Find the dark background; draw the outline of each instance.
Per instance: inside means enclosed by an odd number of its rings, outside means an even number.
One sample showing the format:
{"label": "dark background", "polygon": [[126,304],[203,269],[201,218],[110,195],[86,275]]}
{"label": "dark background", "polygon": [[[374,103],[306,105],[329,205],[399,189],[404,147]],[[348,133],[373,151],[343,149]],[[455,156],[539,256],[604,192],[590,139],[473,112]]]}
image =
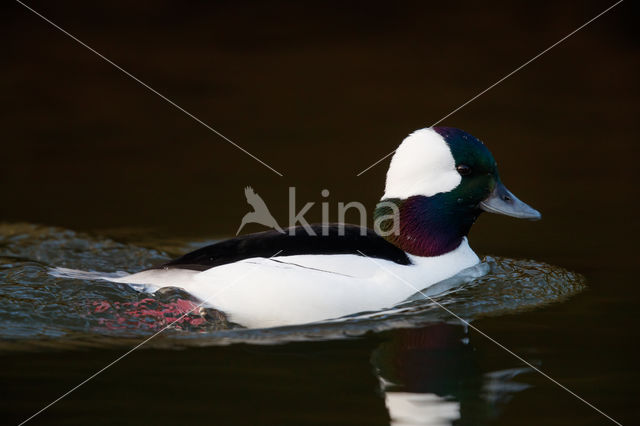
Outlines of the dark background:
{"label": "dark background", "polygon": [[[2,148],[0,221],[33,222],[98,233],[133,242],[212,238],[232,235],[248,209],[242,189],[249,184],[265,199],[278,221],[287,223],[287,187],[296,185],[300,202],[321,201],[320,190],[329,189],[334,221],[337,201],[360,201],[372,207],[382,194],[388,160],[358,178],[356,174],[395,148],[409,132],[433,123],[609,6],[613,1],[557,2],[178,2],[54,2],[30,1],[29,5],[285,175],[279,177],[30,12],[18,3],[2,2],[0,19],[3,65],[0,69]],[[477,253],[536,258],[586,274],[590,290],[566,303],[503,319],[479,321],[478,327],[519,353],[543,359],[543,369],[612,416],[630,423],[637,380],[636,330],[638,206],[638,70],[637,3],[625,2],[442,123],[466,130],[485,141],[498,160],[503,180],[512,191],[544,214],[538,224],[484,215],[469,237]],[[561,423],[580,416],[580,422],[598,424],[605,419],[540,377],[536,392],[515,400],[503,419],[506,424],[525,411],[534,425],[544,406]],[[480,339],[488,358],[506,360],[509,356]],[[320,220],[318,205],[307,217]]]}

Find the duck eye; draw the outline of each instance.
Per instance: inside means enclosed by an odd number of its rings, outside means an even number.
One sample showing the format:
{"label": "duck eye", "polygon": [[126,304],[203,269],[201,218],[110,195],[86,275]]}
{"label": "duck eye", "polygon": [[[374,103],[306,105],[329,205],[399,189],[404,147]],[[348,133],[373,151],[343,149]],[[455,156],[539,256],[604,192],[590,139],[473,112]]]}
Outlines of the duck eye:
{"label": "duck eye", "polygon": [[464,176],[471,174],[472,170],[471,167],[468,166],[463,164],[461,164],[456,167],[457,172],[461,175]]}

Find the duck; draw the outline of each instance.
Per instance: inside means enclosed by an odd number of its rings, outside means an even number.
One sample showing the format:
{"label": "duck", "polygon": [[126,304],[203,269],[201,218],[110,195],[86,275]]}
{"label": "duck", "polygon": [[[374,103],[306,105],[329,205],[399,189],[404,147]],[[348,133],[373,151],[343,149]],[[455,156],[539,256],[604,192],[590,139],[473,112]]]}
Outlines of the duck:
{"label": "duck", "polygon": [[204,305],[224,312],[231,321],[244,327],[263,328],[332,320],[356,313],[376,311],[393,307],[420,291],[478,265],[480,259],[467,242],[469,231],[482,212],[487,212],[537,221],[542,215],[511,193],[501,181],[495,159],[483,142],[465,131],[451,127],[428,127],[413,132],[406,137],[393,154],[386,177],[384,193],[374,210],[374,229],[350,224],[324,224],[278,229],[238,236],[203,247],[170,261],[143,271],[109,280],[130,285],[140,291],[153,292],[168,286],[180,288],[202,301]]}

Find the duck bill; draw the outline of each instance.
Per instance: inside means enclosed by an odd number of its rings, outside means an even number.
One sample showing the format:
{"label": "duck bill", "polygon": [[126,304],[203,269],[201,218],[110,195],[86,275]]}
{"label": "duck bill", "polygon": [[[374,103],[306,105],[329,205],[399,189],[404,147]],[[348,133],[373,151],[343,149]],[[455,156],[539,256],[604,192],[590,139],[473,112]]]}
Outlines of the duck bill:
{"label": "duck bill", "polygon": [[505,215],[517,218],[533,220],[537,220],[541,219],[541,214],[536,210],[520,200],[514,195],[499,181],[496,186],[488,198],[481,202],[479,208],[487,212]]}

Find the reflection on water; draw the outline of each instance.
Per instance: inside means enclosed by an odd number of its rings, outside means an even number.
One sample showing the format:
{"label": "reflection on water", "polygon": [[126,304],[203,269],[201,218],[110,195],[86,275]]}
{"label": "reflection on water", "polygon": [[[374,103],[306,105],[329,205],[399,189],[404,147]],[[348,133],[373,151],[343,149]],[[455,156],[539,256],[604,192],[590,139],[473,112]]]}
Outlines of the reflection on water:
{"label": "reflection on water", "polygon": [[[116,274],[123,270],[138,270],[166,260],[169,256],[161,251],[124,244],[67,230],[23,224],[0,224],[0,350],[6,354],[47,349],[72,351],[79,348],[129,348],[163,327],[170,326],[167,331],[146,345],[154,348],[213,347],[235,343],[272,343],[303,342],[310,346],[325,341],[347,341],[351,338],[369,339],[374,336],[377,344],[359,349],[368,353],[379,385],[380,399],[394,425],[448,425],[462,418],[483,423],[495,417],[513,394],[527,388],[517,377],[528,369],[513,369],[483,373],[478,365],[478,355],[461,323],[437,305],[434,300],[467,320],[519,311],[561,300],[584,289],[583,277],[557,267],[537,262],[487,257],[478,268],[489,270],[488,274],[476,280],[464,275],[429,288],[426,293],[432,300],[419,293],[398,306],[382,311],[361,313],[326,322],[265,329],[247,329],[229,322],[224,314],[213,309],[198,308],[183,318],[199,301],[180,289],[168,287],[153,294],[140,293],[125,285],[95,280],[93,270]],[[53,266],[77,270],[55,276],[50,273]],[[192,248],[183,245],[169,249],[175,252]]]}
{"label": "reflection on water", "polygon": [[[235,232],[245,209],[241,188],[251,183],[272,205],[276,220],[287,216],[286,187],[298,185],[301,199],[317,200],[321,188],[331,189],[331,200],[357,200],[374,205],[384,184],[385,162],[358,178],[354,174],[395,147],[407,132],[431,123],[608,6],[611,2],[368,2],[306,3],[212,2],[153,2],[42,2],[41,12],[156,88],[286,175],[284,181],[130,81],[26,10],[8,1],[2,15],[7,65],[1,68],[6,109],[3,115],[2,219],[49,223],[84,230],[125,227],[118,235],[142,240],[142,248],[56,229],[12,225],[0,226],[0,342],[3,362],[0,411],[18,422],[117,357],[163,322],[154,312],[166,310],[170,322],[181,296],[152,297],[104,282],[56,279],[45,272],[49,266],[101,271],[138,270],[188,249],[182,243],[150,242],[147,233],[196,236]],[[627,159],[637,158],[636,134],[638,86],[637,2],[626,2],[444,122],[482,136],[499,160],[503,177],[546,215],[536,226],[486,215],[473,229],[473,247],[483,252],[540,258],[587,273],[591,291],[548,309],[473,323],[526,358],[539,358],[545,371],[623,424],[637,424],[637,339],[632,339],[639,292],[637,277],[638,206],[636,168]],[[376,394],[369,358],[381,338],[393,340],[399,326],[421,330],[419,321],[442,321],[441,312],[418,300],[403,313],[376,313],[340,325],[258,331],[230,330],[210,322],[162,334],[153,345],[171,348],[189,346],[188,350],[141,350],[47,413],[43,423],[183,424],[216,416],[216,423],[279,423],[310,424],[387,424],[383,394]],[[518,395],[499,420],[499,424],[604,424],[597,413],[571,403],[571,396],[540,378],[532,389]],[[472,283],[456,293],[452,306],[467,318],[520,311],[527,295],[514,284],[502,285],[496,271],[487,278],[490,291]],[[534,284],[541,270],[517,277],[531,280],[528,308],[555,301],[580,289],[579,277],[558,275],[559,288]],[[480,363],[484,373],[519,365],[498,347],[459,367]],[[461,386],[451,402],[459,405],[461,424],[473,424],[474,403]],[[482,378],[482,389],[506,386],[500,371]],[[318,340],[387,327],[396,329],[353,339]],[[306,341],[279,345],[212,345],[238,341]],[[525,271],[521,263],[498,259],[497,267]],[[478,393],[479,371],[464,382]],[[484,342],[472,330],[469,341],[482,351]],[[96,314],[89,310],[106,301],[111,308]],[[135,318],[130,309],[153,307]],[[312,209],[310,221],[320,220],[320,209]],[[167,388],[190,390],[179,396]],[[420,393],[399,386],[397,392]]]}
{"label": "reflection on water", "polygon": [[372,360],[392,423],[396,425],[449,425],[463,416],[478,423],[485,423],[498,414],[500,409],[514,394],[530,386],[513,380],[517,375],[530,370],[526,368],[505,370],[483,374],[479,368],[475,348],[471,345],[463,327],[449,324],[436,324],[424,328],[399,330],[387,341],[381,344],[372,354]]}

